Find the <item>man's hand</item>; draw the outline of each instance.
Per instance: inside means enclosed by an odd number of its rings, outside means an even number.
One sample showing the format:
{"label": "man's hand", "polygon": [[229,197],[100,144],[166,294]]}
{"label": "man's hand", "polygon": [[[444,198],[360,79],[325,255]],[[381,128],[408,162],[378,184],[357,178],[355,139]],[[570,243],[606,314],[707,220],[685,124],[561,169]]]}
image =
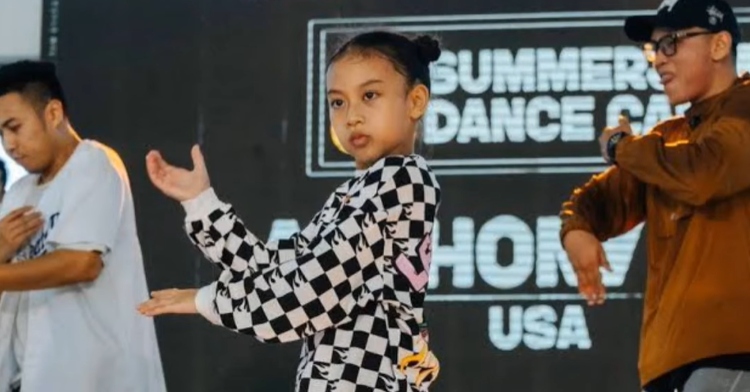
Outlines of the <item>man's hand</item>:
{"label": "man's hand", "polygon": [[33,207],[27,206],[12,211],[0,221],[0,262],[8,262],[15,254],[22,247],[43,227],[44,221],[40,212],[33,212]]}
{"label": "man's hand", "polygon": [[586,231],[580,230],[573,230],[566,234],[564,238],[564,247],[577,276],[579,292],[587,301],[590,306],[603,304],[606,296],[606,291],[603,285],[600,266],[611,272],[611,269],[603,248],[599,240],[592,234]]}
{"label": "man's hand", "polygon": [[209,177],[203,156],[197,145],[192,148],[191,153],[194,169],[189,170],[172,165],[166,162],[158,151],[153,151],[149,152],[146,158],[146,164],[149,177],[154,185],[166,195],[178,201],[182,202],[196,197],[210,187],[210,182]]}
{"label": "man's hand", "polygon": [[601,153],[606,162],[612,163],[612,160],[607,150],[609,139],[614,135],[618,133],[624,133],[628,135],[632,135],[632,129],[628,120],[625,116],[621,115],[619,118],[619,122],[618,126],[614,127],[609,127],[605,128],[599,138],[600,150]]}

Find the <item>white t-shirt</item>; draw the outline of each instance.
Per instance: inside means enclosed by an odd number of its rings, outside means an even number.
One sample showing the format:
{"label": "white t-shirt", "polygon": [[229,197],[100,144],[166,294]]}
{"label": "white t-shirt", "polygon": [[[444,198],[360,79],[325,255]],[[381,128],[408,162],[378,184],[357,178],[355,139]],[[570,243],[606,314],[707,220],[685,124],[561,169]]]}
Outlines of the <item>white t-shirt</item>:
{"label": "white t-shirt", "polygon": [[[28,314],[28,293],[20,291],[19,296],[17,310],[12,337],[12,349],[15,361],[14,373],[11,385],[18,387],[21,381],[21,367],[23,363],[23,356],[25,348],[27,336]],[[26,205],[33,206],[37,206],[48,184],[34,186],[30,191],[26,199]],[[13,261],[18,262],[22,260],[17,255]]]}
{"label": "white t-shirt", "polygon": [[[14,375],[19,371],[16,360],[20,360],[22,391],[27,392],[162,392],[166,390],[153,321],[136,313],[137,305],[148,298],[148,294],[140,245],[137,235],[133,202],[126,170],[117,153],[105,146],[93,141],[83,141],[53,180],[46,184],[38,198],[34,195],[38,189],[38,175],[29,175],[16,182],[6,195],[0,208],[0,217],[17,208],[32,204],[44,215],[45,226],[12,261],[20,262],[62,249],[95,250],[101,252],[104,266],[96,281],[50,289],[22,292],[4,292],[0,298],[0,392],[8,391]],[[22,328],[24,315],[26,319],[26,336],[13,334],[16,324]],[[23,351],[20,356],[14,355],[13,335],[20,338],[15,345]],[[29,303],[19,307],[19,303],[25,295]]]}

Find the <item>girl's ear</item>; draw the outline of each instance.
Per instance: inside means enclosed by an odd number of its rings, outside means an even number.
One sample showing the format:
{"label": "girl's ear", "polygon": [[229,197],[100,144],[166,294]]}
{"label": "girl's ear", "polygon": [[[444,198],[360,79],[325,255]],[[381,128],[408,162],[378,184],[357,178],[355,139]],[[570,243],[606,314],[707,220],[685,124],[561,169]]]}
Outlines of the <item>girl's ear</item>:
{"label": "girl's ear", "polygon": [[429,103],[430,93],[427,87],[422,84],[418,84],[412,88],[407,97],[409,108],[409,116],[414,121],[420,120],[426,112]]}

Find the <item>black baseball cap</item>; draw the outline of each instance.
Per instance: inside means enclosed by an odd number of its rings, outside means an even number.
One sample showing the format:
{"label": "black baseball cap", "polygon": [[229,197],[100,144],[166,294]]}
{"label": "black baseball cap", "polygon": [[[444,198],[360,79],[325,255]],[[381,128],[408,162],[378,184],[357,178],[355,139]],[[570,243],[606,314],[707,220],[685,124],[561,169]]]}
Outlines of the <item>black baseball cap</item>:
{"label": "black baseball cap", "polygon": [[637,42],[650,42],[653,31],[657,28],[664,28],[672,30],[677,30],[695,27],[704,28],[712,32],[726,31],[730,33],[735,44],[741,41],[741,31],[734,13],[730,5],[723,0],[663,0],[657,11],[657,15],[645,16],[634,16],[626,18],[624,29],[628,38]]}

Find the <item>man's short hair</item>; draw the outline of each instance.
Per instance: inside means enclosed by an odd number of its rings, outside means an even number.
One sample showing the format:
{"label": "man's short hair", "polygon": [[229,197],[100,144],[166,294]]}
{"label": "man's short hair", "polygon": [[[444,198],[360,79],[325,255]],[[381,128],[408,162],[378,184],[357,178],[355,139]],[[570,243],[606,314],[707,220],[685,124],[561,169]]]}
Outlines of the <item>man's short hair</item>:
{"label": "man's short hair", "polygon": [[61,102],[64,111],[67,111],[66,102],[61,84],[56,73],[56,68],[54,64],[46,61],[33,61],[25,60],[3,65],[0,69],[0,96],[12,93],[17,93],[21,95],[37,108],[41,110],[52,100],[57,100]]}

